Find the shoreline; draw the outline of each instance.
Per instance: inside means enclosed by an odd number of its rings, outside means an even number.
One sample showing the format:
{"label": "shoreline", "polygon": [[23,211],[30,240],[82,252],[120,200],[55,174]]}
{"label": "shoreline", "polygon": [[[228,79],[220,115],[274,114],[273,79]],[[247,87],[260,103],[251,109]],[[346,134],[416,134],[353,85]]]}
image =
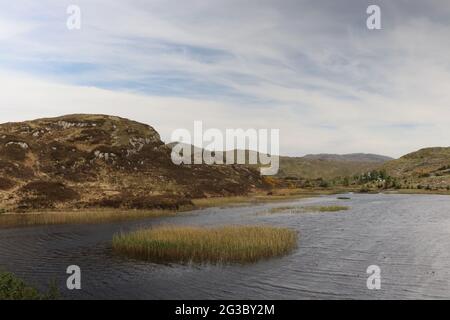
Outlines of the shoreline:
{"label": "shoreline", "polygon": [[145,210],[104,208],[82,209],[39,210],[26,212],[11,212],[0,214],[0,229],[28,227],[47,225],[78,224],[98,224],[119,221],[123,221],[136,220],[148,218],[169,217],[178,215],[192,211],[205,209],[213,207],[223,208],[247,206],[262,203],[281,202],[318,197],[319,196],[350,193],[351,192],[361,194],[377,194],[381,193],[388,194],[435,195],[450,195],[450,191],[444,190],[404,189],[370,190],[367,192],[360,192],[360,189],[349,187],[332,189],[278,189],[274,190],[269,194],[266,192],[256,192],[243,196],[232,196],[192,199],[193,206],[186,206],[176,210],[165,209]]}
{"label": "shoreline", "polygon": [[148,218],[169,217],[178,215],[195,210],[200,210],[213,207],[236,207],[260,203],[277,202],[307,198],[334,193],[326,190],[287,190],[281,189],[275,191],[274,194],[268,195],[262,192],[256,192],[243,196],[220,197],[192,199],[193,206],[184,206],[179,209],[162,209],[148,210],[126,209],[103,208],[81,209],[60,209],[38,210],[23,212],[11,212],[0,214],[0,229],[38,226],[47,225],[78,224],[97,224],[118,221],[136,220]]}

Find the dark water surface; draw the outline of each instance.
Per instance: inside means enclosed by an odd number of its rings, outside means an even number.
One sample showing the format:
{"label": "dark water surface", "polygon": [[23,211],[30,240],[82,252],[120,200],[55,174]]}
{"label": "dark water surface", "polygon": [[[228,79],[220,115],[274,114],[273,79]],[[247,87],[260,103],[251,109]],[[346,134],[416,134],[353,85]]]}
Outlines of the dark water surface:
{"label": "dark water surface", "polygon": [[[286,203],[270,204],[231,208],[213,208],[173,217],[94,225],[63,225],[0,230],[0,267],[15,273],[33,285],[43,288],[53,279],[60,286],[63,297],[69,299],[265,299],[371,299],[450,298],[450,197],[435,195],[350,195],[352,200],[337,200],[335,195]],[[137,261],[114,256],[111,251],[111,239],[114,234],[121,231],[129,231],[141,227],[167,223],[193,225],[249,224],[266,224],[289,227],[299,231],[299,247],[291,255],[250,265],[213,266],[209,265],[161,265]],[[295,214],[261,214],[273,207],[292,205],[336,205],[350,205],[350,211]],[[65,289],[66,276],[65,271],[68,265],[79,265],[82,271],[82,290],[72,291]],[[368,290],[366,284],[367,277],[366,270],[369,265],[378,265],[381,269],[381,290]]]}

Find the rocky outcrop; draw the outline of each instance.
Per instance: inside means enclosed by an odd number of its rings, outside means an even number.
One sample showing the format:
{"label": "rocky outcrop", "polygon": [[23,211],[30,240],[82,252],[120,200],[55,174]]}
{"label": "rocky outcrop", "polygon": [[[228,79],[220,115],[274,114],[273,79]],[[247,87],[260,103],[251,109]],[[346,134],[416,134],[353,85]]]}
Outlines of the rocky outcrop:
{"label": "rocky outcrop", "polygon": [[187,165],[179,166],[172,163],[170,155],[171,149],[162,142],[158,133],[148,125],[117,117],[104,115],[70,115],[57,118],[42,119],[18,123],[8,123],[0,125],[0,206],[9,210],[19,210],[54,208],[113,207],[138,208],[175,208],[188,203],[195,197],[202,197],[245,194],[254,189],[263,187],[263,182],[258,171],[244,166],[214,165]]}

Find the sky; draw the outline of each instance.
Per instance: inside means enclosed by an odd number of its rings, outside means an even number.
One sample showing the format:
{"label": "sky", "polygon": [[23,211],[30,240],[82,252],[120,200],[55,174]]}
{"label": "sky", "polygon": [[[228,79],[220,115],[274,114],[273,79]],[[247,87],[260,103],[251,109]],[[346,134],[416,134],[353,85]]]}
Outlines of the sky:
{"label": "sky", "polygon": [[[280,129],[280,152],[284,155],[299,156],[312,153],[374,153],[397,157],[424,147],[450,146],[450,2],[443,0],[291,0],[219,0],[129,0],[117,1],[95,0],[20,0],[12,1],[0,0],[0,122],[19,121],[77,113],[96,113],[117,115],[149,124],[159,132],[163,140],[169,142],[172,131],[180,128],[193,129],[194,120],[202,120],[204,128]],[[373,4],[381,8],[381,30],[369,30],[366,25],[368,6]],[[75,4],[81,9],[81,29],[71,31],[66,27],[68,6]]]}

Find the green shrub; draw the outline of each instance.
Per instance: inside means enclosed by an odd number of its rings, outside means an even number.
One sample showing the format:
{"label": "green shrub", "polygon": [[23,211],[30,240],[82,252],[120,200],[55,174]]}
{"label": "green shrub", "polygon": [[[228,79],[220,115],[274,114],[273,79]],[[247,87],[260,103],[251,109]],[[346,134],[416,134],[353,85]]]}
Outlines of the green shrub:
{"label": "green shrub", "polygon": [[55,284],[51,285],[48,293],[44,294],[40,293],[37,289],[27,285],[23,281],[12,274],[7,272],[0,272],[0,300],[52,300],[57,298],[59,294]]}

